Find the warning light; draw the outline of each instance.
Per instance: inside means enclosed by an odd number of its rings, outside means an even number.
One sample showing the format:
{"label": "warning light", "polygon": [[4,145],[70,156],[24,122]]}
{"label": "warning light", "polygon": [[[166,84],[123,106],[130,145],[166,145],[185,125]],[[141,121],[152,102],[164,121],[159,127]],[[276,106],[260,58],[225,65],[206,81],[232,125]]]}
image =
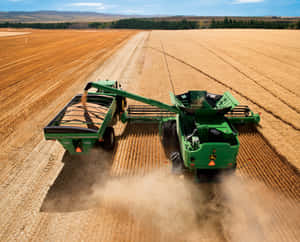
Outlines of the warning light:
{"label": "warning light", "polygon": [[191,163],[190,166],[194,167],[196,165],[193,163]]}
{"label": "warning light", "polygon": [[216,149],[213,149],[213,153],[216,153]]}
{"label": "warning light", "polygon": [[99,142],[103,142],[105,140],[100,138],[99,141]]}
{"label": "warning light", "polygon": [[233,164],[232,163],[228,163],[228,166],[232,166]]}
{"label": "warning light", "polygon": [[209,156],[209,159],[212,160],[216,160],[216,156],[217,155],[213,154]]}
{"label": "warning light", "polygon": [[82,151],[83,150],[79,147],[77,147],[76,150],[77,153],[81,153]]}
{"label": "warning light", "polygon": [[208,165],[209,166],[215,166],[216,165],[214,161],[215,160],[211,160]]}

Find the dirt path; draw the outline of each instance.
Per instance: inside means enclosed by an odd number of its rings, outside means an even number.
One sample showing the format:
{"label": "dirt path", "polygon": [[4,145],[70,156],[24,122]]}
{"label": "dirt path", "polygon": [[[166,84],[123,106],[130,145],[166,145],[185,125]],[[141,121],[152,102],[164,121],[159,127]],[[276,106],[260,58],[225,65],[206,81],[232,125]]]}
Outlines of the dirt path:
{"label": "dirt path", "polygon": [[0,32],[0,37],[13,36],[21,35],[30,34],[30,32]]}

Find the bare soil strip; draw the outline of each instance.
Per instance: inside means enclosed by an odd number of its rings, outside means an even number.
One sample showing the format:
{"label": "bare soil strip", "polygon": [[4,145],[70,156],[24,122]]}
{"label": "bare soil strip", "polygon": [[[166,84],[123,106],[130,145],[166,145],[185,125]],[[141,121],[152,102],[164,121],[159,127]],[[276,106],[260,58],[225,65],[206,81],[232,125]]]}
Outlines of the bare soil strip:
{"label": "bare soil strip", "polygon": [[21,35],[30,34],[30,32],[0,32],[0,37],[14,36]]}

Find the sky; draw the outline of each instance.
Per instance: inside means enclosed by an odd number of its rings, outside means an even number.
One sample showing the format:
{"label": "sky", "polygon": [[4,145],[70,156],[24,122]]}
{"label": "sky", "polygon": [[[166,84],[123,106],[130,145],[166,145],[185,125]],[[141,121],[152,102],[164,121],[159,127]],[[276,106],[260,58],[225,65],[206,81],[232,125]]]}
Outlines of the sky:
{"label": "sky", "polygon": [[32,11],[45,10],[68,11],[89,11],[103,13],[139,15],[186,15],[209,16],[300,16],[300,0],[185,0],[102,0],[99,1],[95,0],[0,0],[0,11]]}

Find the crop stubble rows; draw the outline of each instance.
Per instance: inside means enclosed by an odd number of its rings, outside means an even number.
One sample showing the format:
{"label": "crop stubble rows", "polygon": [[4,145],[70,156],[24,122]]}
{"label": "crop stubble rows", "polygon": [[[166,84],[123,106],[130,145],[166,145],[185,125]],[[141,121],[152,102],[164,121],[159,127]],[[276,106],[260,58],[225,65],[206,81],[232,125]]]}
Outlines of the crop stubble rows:
{"label": "crop stubble rows", "polygon": [[[243,52],[243,44],[236,45],[238,50],[230,52],[233,36],[225,32],[225,36],[223,49],[219,52],[218,47],[214,49],[218,54],[207,50],[214,47],[219,35],[213,32],[202,33],[194,32],[158,32],[152,32],[147,40],[141,62],[142,66],[138,80],[126,83],[126,89],[133,90],[140,94],[161,100],[169,103],[167,92],[175,90],[176,94],[189,89],[206,89],[211,92],[218,93],[230,89],[241,102],[245,102],[257,111],[262,111],[264,120],[259,129],[277,150],[281,151],[270,137],[274,128],[283,127],[287,132],[280,132],[279,137],[289,134],[295,134],[296,142],[299,137],[298,133],[297,113],[293,114],[297,120],[290,120],[287,112],[283,115],[271,105],[265,107],[252,89],[258,90],[250,85],[257,84],[253,80],[263,85],[263,80],[257,77],[261,72],[279,83],[278,77],[273,73],[269,73],[265,70],[259,70],[260,66],[243,58],[237,63],[232,63],[228,51],[232,55]],[[288,211],[293,211],[297,214],[300,196],[299,191],[300,180],[298,171],[287,163],[285,159],[280,157],[261,134],[254,129],[240,128],[241,149],[238,159],[238,168],[237,175],[245,179],[249,179],[265,185],[266,192],[272,191],[275,195],[272,207],[272,222],[270,226],[262,226],[266,235],[273,234],[270,238],[264,236],[264,240],[297,241],[299,233],[299,222],[290,219]],[[164,241],[177,239],[161,233],[152,223],[144,223],[128,212],[119,208],[118,202],[109,202],[104,199],[98,208],[82,212],[68,214],[38,214],[39,219],[25,220],[33,225],[26,232],[26,225],[23,229],[24,221],[18,221],[10,222],[2,238],[11,238],[16,225],[24,231],[23,238],[33,238],[56,239],[65,238],[76,240],[82,240],[86,239],[108,241]],[[123,135],[118,138],[118,145],[113,155],[113,162],[109,174],[114,177],[128,177],[138,175],[145,175],[156,169],[168,174],[170,165],[159,139],[157,127],[150,125],[127,125],[125,129]],[[270,100],[275,104],[292,109],[292,105],[297,105],[299,92],[298,87],[292,87],[293,79],[292,72],[291,79],[287,80],[286,91],[283,98],[286,102]],[[213,233],[207,232],[203,234],[203,241],[221,241],[231,236],[230,232],[226,231],[222,234],[222,224],[218,224]],[[277,88],[267,85],[258,93],[275,98]],[[35,210],[32,206],[40,206],[34,201],[35,195],[30,198],[24,196],[26,207]],[[188,41],[194,48],[193,53],[184,48]],[[250,187],[246,187],[251,197],[257,196],[257,191],[253,191]],[[41,176],[40,171],[49,169],[48,165],[43,165],[35,173]],[[248,86],[237,80],[245,78],[245,82],[254,82]],[[291,143],[287,143],[288,150],[292,151],[291,157],[297,153],[290,148]],[[289,93],[293,94],[295,102],[287,99]],[[213,68],[222,68],[223,77],[219,72],[215,72]],[[273,33],[280,38],[271,41],[279,41],[282,37],[280,33]],[[35,186],[47,186],[46,178],[43,183]],[[292,41],[288,45],[294,47],[298,44]],[[251,38],[259,42],[259,38],[250,35]],[[53,153],[57,153],[59,158],[62,154],[54,149]],[[23,182],[19,177],[19,182],[15,188]],[[282,71],[280,75],[290,76]],[[270,128],[266,127],[268,122],[272,124]],[[35,176],[28,183],[34,182]],[[262,194],[262,198],[270,199]],[[48,153],[47,148],[42,153]],[[294,64],[287,67],[294,68]],[[257,71],[251,73],[249,69]],[[235,82],[230,81],[231,76]],[[203,42],[197,43],[202,38]]]}

